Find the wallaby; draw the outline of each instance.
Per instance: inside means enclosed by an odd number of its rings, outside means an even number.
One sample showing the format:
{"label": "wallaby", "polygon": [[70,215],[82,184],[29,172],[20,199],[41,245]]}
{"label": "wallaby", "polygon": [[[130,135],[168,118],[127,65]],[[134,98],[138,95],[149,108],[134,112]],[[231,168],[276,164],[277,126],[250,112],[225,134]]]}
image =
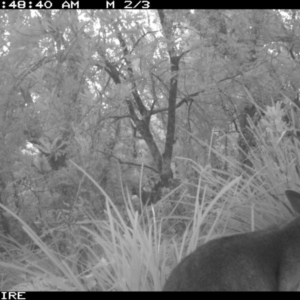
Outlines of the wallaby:
{"label": "wallaby", "polygon": [[[213,240],[202,246],[186,257],[179,263],[171,273],[163,289],[165,291],[296,291],[300,281],[300,216],[299,216],[280,229],[272,230],[265,230],[235,235]],[[285,193],[292,207],[296,213],[300,214],[300,193],[288,189]]]}

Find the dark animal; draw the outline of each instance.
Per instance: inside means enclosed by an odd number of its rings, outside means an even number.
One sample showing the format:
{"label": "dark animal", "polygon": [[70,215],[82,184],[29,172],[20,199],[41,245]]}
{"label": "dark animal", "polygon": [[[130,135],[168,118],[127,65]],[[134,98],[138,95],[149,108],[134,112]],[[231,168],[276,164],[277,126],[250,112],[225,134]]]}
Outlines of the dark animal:
{"label": "dark animal", "polygon": [[[295,291],[299,285],[300,281],[300,216],[297,216],[295,219],[280,229],[259,231],[231,236],[213,240],[202,246],[186,257],[179,263],[171,273],[163,289],[165,291]],[[296,213],[300,214],[300,193],[288,189],[285,193],[292,207]]]}

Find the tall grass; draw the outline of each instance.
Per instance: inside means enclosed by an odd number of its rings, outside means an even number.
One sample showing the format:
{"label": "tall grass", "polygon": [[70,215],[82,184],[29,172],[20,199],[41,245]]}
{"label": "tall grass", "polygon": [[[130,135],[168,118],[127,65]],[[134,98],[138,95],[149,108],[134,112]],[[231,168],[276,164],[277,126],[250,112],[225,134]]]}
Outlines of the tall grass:
{"label": "tall grass", "polygon": [[[212,168],[208,165],[204,167],[194,162],[190,162],[198,173],[199,183],[193,187],[198,189],[194,199],[194,205],[189,204],[191,208],[188,218],[192,220],[186,231],[179,237],[173,239],[173,253],[169,255],[172,259],[167,263],[173,267],[185,256],[193,251],[200,245],[212,239],[227,235],[269,228],[275,226],[279,226],[293,218],[293,213],[283,193],[287,189],[299,190],[299,153],[300,143],[296,135],[295,116],[291,118],[293,122],[288,125],[283,121],[284,114],[293,115],[294,111],[287,105],[284,111],[279,105],[272,107],[267,107],[261,122],[255,127],[250,121],[251,131],[256,142],[256,148],[250,148],[249,153],[245,154],[252,163],[252,167],[242,165],[233,157],[229,157],[218,150],[210,148],[208,152],[213,152],[227,167],[226,171]],[[233,146],[237,144],[236,138],[228,135],[226,136]],[[202,146],[207,147],[202,141],[198,141]],[[187,162],[186,158],[179,158]],[[185,182],[187,186],[193,184]]]}
{"label": "tall grass", "polygon": [[[8,261],[0,260],[2,271],[2,289],[23,290],[87,290],[110,291],[157,291],[161,290],[166,278],[174,266],[185,256],[194,250],[198,246],[212,239],[227,235],[262,229],[281,224],[292,218],[291,208],[283,195],[285,188],[298,190],[299,174],[299,140],[286,135],[287,129],[282,125],[278,130],[278,120],[267,111],[263,122],[251,128],[258,145],[247,154],[252,163],[252,167],[243,168],[237,160],[211,148],[220,159],[227,164],[227,171],[214,169],[208,165],[204,167],[185,158],[178,158],[191,166],[197,174],[197,182],[183,179],[181,185],[175,189],[165,193],[163,199],[153,206],[137,211],[128,191],[124,189],[124,206],[121,210],[90,175],[72,161],[73,166],[82,172],[97,188],[105,196],[106,206],[104,218],[100,220],[91,211],[87,220],[75,222],[82,234],[89,242],[82,242],[81,252],[74,259],[60,255],[56,250],[37,236],[25,222],[5,206],[0,205],[3,210],[21,223],[24,231],[37,247],[34,251],[10,241],[6,246],[8,251],[0,253],[1,257],[8,256]],[[6,254],[15,251],[11,258]]]}
{"label": "tall grass", "polygon": [[[155,215],[145,210],[143,222],[138,214],[134,209],[128,193],[124,211],[120,212],[118,208],[93,178],[77,165],[72,163],[79,169],[93,182],[106,198],[105,220],[97,220],[91,212],[89,220],[82,221],[76,223],[90,238],[92,242],[89,246],[85,259],[82,264],[84,270],[81,274],[77,273],[69,262],[60,257],[41,240],[27,224],[15,214],[4,206],[0,205],[3,209],[22,224],[24,232],[29,235],[32,240],[39,248],[39,253],[33,256],[24,263],[14,261],[7,263],[0,261],[1,267],[24,273],[22,284],[12,286],[12,290],[86,290],[117,291],[130,291],[138,290],[143,291],[160,290],[164,281],[162,274],[164,274],[166,248],[161,236],[161,222],[155,220]],[[25,253],[20,253],[20,258],[24,258]]]}

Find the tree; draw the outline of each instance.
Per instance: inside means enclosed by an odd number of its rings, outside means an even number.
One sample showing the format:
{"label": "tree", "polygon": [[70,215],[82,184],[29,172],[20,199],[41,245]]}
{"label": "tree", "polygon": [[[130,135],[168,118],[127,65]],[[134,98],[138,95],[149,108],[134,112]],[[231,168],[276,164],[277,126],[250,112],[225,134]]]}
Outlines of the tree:
{"label": "tree", "polygon": [[[69,159],[76,161],[86,169],[119,205],[123,202],[122,182],[137,192],[140,178],[143,186],[141,193],[147,203],[154,203],[161,198],[163,188],[174,185],[174,162],[176,161],[180,179],[190,181],[195,179],[194,173],[186,161],[175,160],[177,156],[193,159],[202,165],[210,164],[216,168],[227,169],[226,162],[219,157],[216,150],[226,156],[242,154],[239,161],[246,167],[251,167],[251,162],[247,160],[247,154],[253,146],[249,127],[249,117],[257,122],[267,106],[290,99],[293,104],[298,105],[299,75],[298,12],[269,10],[209,10],[191,11],[187,10],[131,11],[2,11],[0,16],[2,45],[0,54],[1,72],[0,93],[0,120],[2,203],[15,202],[14,192],[21,198],[32,198],[39,207],[46,206],[54,210],[61,209],[61,199],[74,207],[80,197],[86,200],[83,207],[89,207],[101,214],[104,205],[98,203],[99,192],[68,164]],[[140,176],[141,165],[145,168],[144,178]],[[15,180],[21,184],[12,185]],[[14,185],[14,191],[7,192]],[[44,218],[41,211],[39,218]]]}

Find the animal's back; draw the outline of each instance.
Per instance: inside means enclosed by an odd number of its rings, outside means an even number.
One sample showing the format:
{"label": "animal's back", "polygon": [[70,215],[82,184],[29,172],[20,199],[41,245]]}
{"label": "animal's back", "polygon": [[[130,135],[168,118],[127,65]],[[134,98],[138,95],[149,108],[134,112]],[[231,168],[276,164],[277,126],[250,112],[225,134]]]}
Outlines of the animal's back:
{"label": "animal's back", "polygon": [[[300,280],[300,217],[297,218],[282,228],[281,229],[260,231],[236,235],[213,240],[200,247],[181,261],[172,272],[165,285],[163,290],[168,291],[236,291],[240,290],[249,291],[257,291],[296,290]],[[300,194],[294,192],[300,198]]]}

